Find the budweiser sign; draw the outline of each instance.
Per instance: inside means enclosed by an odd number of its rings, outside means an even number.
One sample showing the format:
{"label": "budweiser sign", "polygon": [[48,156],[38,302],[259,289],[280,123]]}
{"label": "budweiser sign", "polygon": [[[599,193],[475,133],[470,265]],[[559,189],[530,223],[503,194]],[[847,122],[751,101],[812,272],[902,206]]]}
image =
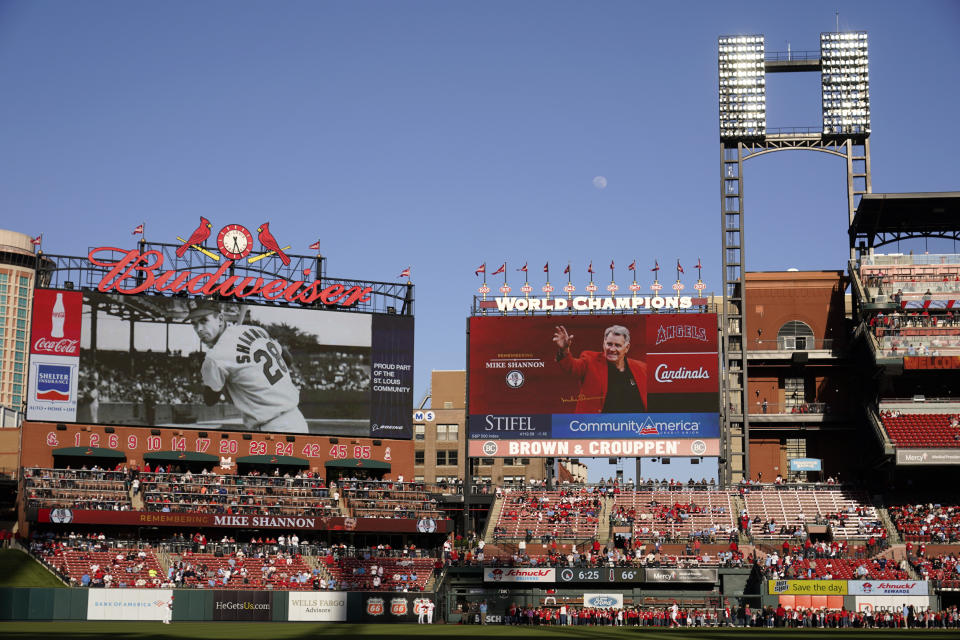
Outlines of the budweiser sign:
{"label": "budweiser sign", "polygon": [[41,337],[35,341],[33,345],[34,353],[47,353],[63,355],[77,355],[79,347],[79,340],[66,338],[58,339],[48,339]]}
{"label": "budweiser sign", "polygon": [[[198,272],[179,270],[164,270],[164,256],[156,250],[141,252],[135,249],[128,251],[110,247],[101,247],[90,251],[87,258],[92,264],[108,270],[97,286],[98,290],[105,293],[137,294],[152,291],[166,293],[186,292],[195,295],[245,298],[255,295],[270,301],[283,301],[310,304],[318,301],[325,305],[348,307],[369,301],[372,287],[335,283],[324,286],[318,281],[309,282],[304,280],[289,281],[281,278],[267,279],[261,277],[228,275],[234,262],[226,259],[216,270]],[[115,253],[124,254],[119,260],[112,259]],[[109,259],[101,256],[110,255]]]}

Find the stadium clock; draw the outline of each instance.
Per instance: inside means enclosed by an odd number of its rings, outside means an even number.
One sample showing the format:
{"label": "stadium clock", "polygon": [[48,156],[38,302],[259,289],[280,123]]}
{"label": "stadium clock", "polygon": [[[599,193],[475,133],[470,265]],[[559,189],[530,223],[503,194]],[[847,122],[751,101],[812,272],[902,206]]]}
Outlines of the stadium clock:
{"label": "stadium clock", "polygon": [[228,224],[220,230],[217,239],[217,245],[220,252],[227,258],[231,260],[239,260],[245,257],[251,252],[253,245],[253,239],[252,235],[248,229],[241,225],[235,224]]}

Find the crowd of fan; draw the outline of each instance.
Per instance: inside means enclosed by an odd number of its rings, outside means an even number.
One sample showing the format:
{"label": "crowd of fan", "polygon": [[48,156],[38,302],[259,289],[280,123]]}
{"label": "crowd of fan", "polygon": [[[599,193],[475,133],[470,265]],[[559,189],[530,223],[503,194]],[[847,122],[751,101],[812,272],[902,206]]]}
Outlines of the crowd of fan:
{"label": "crowd of fan", "polygon": [[535,517],[539,524],[545,521],[549,524],[571,524],[577,521],[577,516],[584,518],[587,523],[596,523],[601,507],[601,494],[591,494],[571,489],[561,489],[555,502],[551,496],[522,490],[508,493],[502,520],[518,521],[526,517]]}
{"label": "crowd of fan", "polygon": [[407,482],[383,480],[362,480],[354,478],[341,478],[343,494],[349,507],[356,517],[391,518],[421,518],[426,517],[439,518],[444,516],[443,512],[438,508],[436,499],[430,496],[423,482]]}
{"label": "crowd of fan", "polygon": [[960,505],[944,505],[937,503],[915,504],[910,504],[889,506],[888,512],[898,532],[907,540],[931,542],[946,544],[960,542]]}
{"label": "crowd of fan", "polygon": [[128,494],[128,475],[122,472],[108,471],[95,465],[90,469],[50,469],[24,468],[24,487],[29,506],[37,508],[63,509],[130,510],[131,506]]}
{"label": "crowd of fan", "polygon": [[161,466],[155,473],[141,473],[139,478],[133,480],[133,493],[142,492],[147,510],[166,512],[193,512],[223,514],[250,514],[332,516],[340,514],[337,501],[330,496],[330,489],[323,479],[314,477],[309,472],[279,475],[263,474],[256,472],[241,476],[214,474],[164,473]]}
{"label": "crowd of fan", "polygon": [[[782,606],[753,609],[749,606],[716,608],[682,608],[675,605],[658,607],[592,608],[562,604],[558,606],[524,607],[511,604],[500,621],[503,625],[526,626],[616,626],[678,628],[703,627],[760,627],[837,629],[841,628],[952,629],[960,628],[960,614],[956,606],[937,611],[920,609],[911,605],[889,610],[850,611],[846,609],[810,608],[787,609]],[[486,623],[486,602],[472,603],[464,613],[468,621]]]}

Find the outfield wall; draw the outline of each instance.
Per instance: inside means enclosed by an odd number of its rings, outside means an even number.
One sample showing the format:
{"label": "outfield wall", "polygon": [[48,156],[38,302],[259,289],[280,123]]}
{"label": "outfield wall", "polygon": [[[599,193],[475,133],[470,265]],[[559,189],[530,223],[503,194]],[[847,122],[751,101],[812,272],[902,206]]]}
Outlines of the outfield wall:
{"label": "outfield wall", "polygon": [[0,620],[50,621],[55,620],[99,620],[160,621],[173,595],[173,621],[276,621],[411,623],[416,621],[421,607],[429,601],[436,601],[433,593],[375,592],[288,591],[131,589],[0,588]]}

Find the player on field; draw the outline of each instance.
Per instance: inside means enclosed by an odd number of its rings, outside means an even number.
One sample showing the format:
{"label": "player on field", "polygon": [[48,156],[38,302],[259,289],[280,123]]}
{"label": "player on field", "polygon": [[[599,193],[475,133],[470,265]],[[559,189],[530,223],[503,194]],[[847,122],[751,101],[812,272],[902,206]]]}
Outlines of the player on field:
{"label": "player on field", "polygon": [[190,311],[188,318],[202,342],[211,349],[205,355],[201,370],[204,387],[204,400],[209,406],[218,403],[222,394],[227,396],[242,414],[245,427],[251,430],[308,433],[307,423],[299,409],[299,390],[293,382],[289,365],[282,348],[264,328],[255,325],[229,324],[218,303],[201,299]]}

